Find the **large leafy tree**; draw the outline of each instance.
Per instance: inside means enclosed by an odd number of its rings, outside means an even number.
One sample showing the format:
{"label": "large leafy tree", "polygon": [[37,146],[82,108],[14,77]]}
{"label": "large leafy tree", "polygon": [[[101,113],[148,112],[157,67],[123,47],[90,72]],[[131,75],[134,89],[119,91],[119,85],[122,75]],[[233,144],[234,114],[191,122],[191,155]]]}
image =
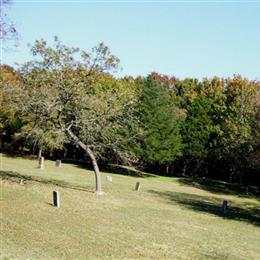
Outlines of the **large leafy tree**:
{"label": "large leafy tree", "polygon": [[[225,121],[221,120],[220,129],[222,134],[217,146],[220,146],[222,154],[226,157],[228,165],[227,165],[230,171],[230,180],[234,179],[237,181],[241,181],[247,173],[248,165],[247,157],[252,151],[252,141],[254,137],[254,128],[256,117],[256,100],[257,95],[257,91],[259,91],[259,85],[240,76],[235,76],[234,78],[226,80],[225,88],[226,102]],[[218,153],[220,149],[216,149]]]}
{"label": "large leafy tree", "polygon": [[[211,80],[204,80],[204,93],[212,102],[212,118],[214,125],[214,133],[211,137],[210,141],[209,164],[210,171],[213,173],[217,168],[216,177],[232,181],[241,181],[247,174],[248,168],[248,157],[253,150],[252,141],[254,138],[255,134],[254,130],[256,125],[257,103],[257,99],[259,99],[259,83],[252,81],[250,81],[238,75],[228,79],[221,79],[216,77]],[[219,164],[222,166],[218,168]]]}
{"label": "large leafy tree", "polygon": [[76,145],[82,148],[91,160],[95,172],[96,188],[96,194],[102,194],[101,177],[97,161],[97,157],[104,147],[120,147],[125,138],[122,134],[128,118],[131,114],[129,109],[132,103],[131,94],[124,90],[106,72],[117,70],[119,60],[111,54],[109,48],[102,43],[97,46],[89,53],[78,49],[65,46],[56,38],[54,47],[49,47],[44,40],[37,41],[32,48],[32,53],[38,58],[25,64],[21,70],[23,77],[23,81],[20,101],[18,104],[21,116],[28,119],[28,124],[26,130],[27,134],[44,141],[46,146],[48,143],[60,145],[66,142],[68,139],[73,141]]}
{"label": "large leafy tree", "polygon": [[15,137],[16,131],[17,133],[23,124],[19,117],[17,117],[15,109],[11,106],[12,101],[17,100],[15,93],[19,91],[19,86],[21,79],[20,75],[12,67],[5,65],[1,65],[0,68],[1,73],[0,74],[0,132],[0,148],[3,148],[5,143],[10,146],[10,148],[14,147],[16,142]]}

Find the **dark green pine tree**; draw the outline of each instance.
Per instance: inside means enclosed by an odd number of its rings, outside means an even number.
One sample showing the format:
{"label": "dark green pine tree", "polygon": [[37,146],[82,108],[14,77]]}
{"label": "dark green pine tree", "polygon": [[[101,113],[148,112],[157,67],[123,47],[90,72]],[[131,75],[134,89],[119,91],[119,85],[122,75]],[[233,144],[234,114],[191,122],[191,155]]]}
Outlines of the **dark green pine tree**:
{"label": "dark green pine tree", "polygon": [[177,156],[181,155],[181,151],[182,145],[180,131],[180,124],[173,101],[168,92],[161,84],[161,83],[155,80],[150,76],[148,76],[143,83],[138,105],[139,107],[139,121],[141,132],[141,137],[139,140],[138,154],[145,161],[158,163],[160,164],[172,162]]}
{"label": "dark green pine tree", "polygon": [[214,130],[213,123],[211,117],[211,110],[212,104],[211,100],[206,97],[200,96],[195,99],[192,104],[187,107],[187,116],[185,121],[182,126],[182,135],[184,148],[183,149],[183,174],[186,175],[186,174],[191,175],[194,177],[199,176],[204,176],[208,174],[208,168],[206,159],[211,145],[210,142],[210,137]]}
{"label": "dark green pine tree", "polygon": [[200,96],[202,97],[197,97],[193,103],[187,107],[187,117],[183,125],[182,130],[182,135],[184,146],[184,155],[195,158],[202,158],[206,157],[207,153],[207,147],[209,140],[211,134],[213,130],[213,124],[210,113],[212,105],[212,101],[206,97]]}

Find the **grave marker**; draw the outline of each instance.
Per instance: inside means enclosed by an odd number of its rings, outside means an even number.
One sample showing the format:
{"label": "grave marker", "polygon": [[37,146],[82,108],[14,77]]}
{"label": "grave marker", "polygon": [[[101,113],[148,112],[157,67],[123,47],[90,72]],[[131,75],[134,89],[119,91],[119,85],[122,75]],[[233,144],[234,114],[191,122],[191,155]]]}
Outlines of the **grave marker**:
{"label": "grave marker", "polygon": [[44,157],[41,157],[39,160],[39,167],[42,171],[44,168]]}
{"label": "grave marker", "polygon": [[228,201],[226,200],[224,200],[222,204],[222,212],[224,215],[227,211],[228,205]]}
{"label": "grave marker", "polygon": [[112,182],[112,177],[110,176],[108,176],[106,177],[107,181]]}
{"label": "grave marker", "polygon": [[56,164],[55,162],[56,167],[59,167],[60,169],[61,165],[61,160],[56,160]]}
{"label": "grave marker", "polygon": [[57,191],[53,191],[53,201],[54,207],[55,207],[59,208],[60,206],[60,199],[59,192]]}
{"label": "grave marker", "polygon": [[139,191],[140,189],[140,182],[137,182],[135,188],[136,191]]}

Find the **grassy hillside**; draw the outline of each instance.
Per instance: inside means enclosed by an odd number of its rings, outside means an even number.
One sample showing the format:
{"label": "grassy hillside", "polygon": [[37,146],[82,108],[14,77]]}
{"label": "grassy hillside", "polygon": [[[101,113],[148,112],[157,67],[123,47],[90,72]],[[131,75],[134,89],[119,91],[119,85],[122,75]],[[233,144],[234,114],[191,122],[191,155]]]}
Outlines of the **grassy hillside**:
{"label": "grassy hillside", "polygon": [[[103,173],[102,177],[105,196],[95,196],[92,191],[94,190],[94,176],[92,172],[76,165],[63,163],[62,168],[56,168],[54,161],[46,161],[45,170],[37,169],[37,161],[18,157],[11,157],[3,154],[0,162],[2,166],[1,172],[1,259],[177,259],[260,259],[260,202],[259,198],[238,193],[234,194],[220,185],[202,185],[175,178],[152,177],[147,176],[142,178],[109,173]],[[57,209],[52,206],[52,190],[59,190],[61,198],[61,208]],[[231,206],[229,211],[224,217],[221,213],[220,206],[223,199],[229,200]],[[135,181],[141,181],[141,188],[139,192],[134,191]],[[106,182],[106,175],[112,176],[113,182]],[[20,184],[20,178],[26,179],[24,184]]]}

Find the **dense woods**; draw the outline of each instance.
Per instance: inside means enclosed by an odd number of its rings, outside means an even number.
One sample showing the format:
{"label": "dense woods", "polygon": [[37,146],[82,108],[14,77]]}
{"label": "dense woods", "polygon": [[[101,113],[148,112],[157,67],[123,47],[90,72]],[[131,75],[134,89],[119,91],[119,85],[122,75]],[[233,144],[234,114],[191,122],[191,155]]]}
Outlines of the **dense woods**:
{"label": "dense woods", "polygon": [[97,181],[96,192],[102,193],[98,180],[100,176],[98,164],[118,163],[130,165],[162,175],[191,177],[196,178],[213,178],[243,185],[260,185],[260,82],[249,80],[240,75],[235,75],[231,78],[194,79],[190,78],[183,79],[152,73],[146,77],[130,77],[116,78],[113,73],[118,67],[119,59],[111,54],[109,48],[103,43],[94,48],[91,53],[65,46],[56,39],[52,48],[43,40],[37,41],[31,50],[35,58],[17,69],[1,64],[0,86],[1,90],[0,103],[0,147],[2,151],[37,154],[40,150],[45,157],[82,160],[92,163]]}

